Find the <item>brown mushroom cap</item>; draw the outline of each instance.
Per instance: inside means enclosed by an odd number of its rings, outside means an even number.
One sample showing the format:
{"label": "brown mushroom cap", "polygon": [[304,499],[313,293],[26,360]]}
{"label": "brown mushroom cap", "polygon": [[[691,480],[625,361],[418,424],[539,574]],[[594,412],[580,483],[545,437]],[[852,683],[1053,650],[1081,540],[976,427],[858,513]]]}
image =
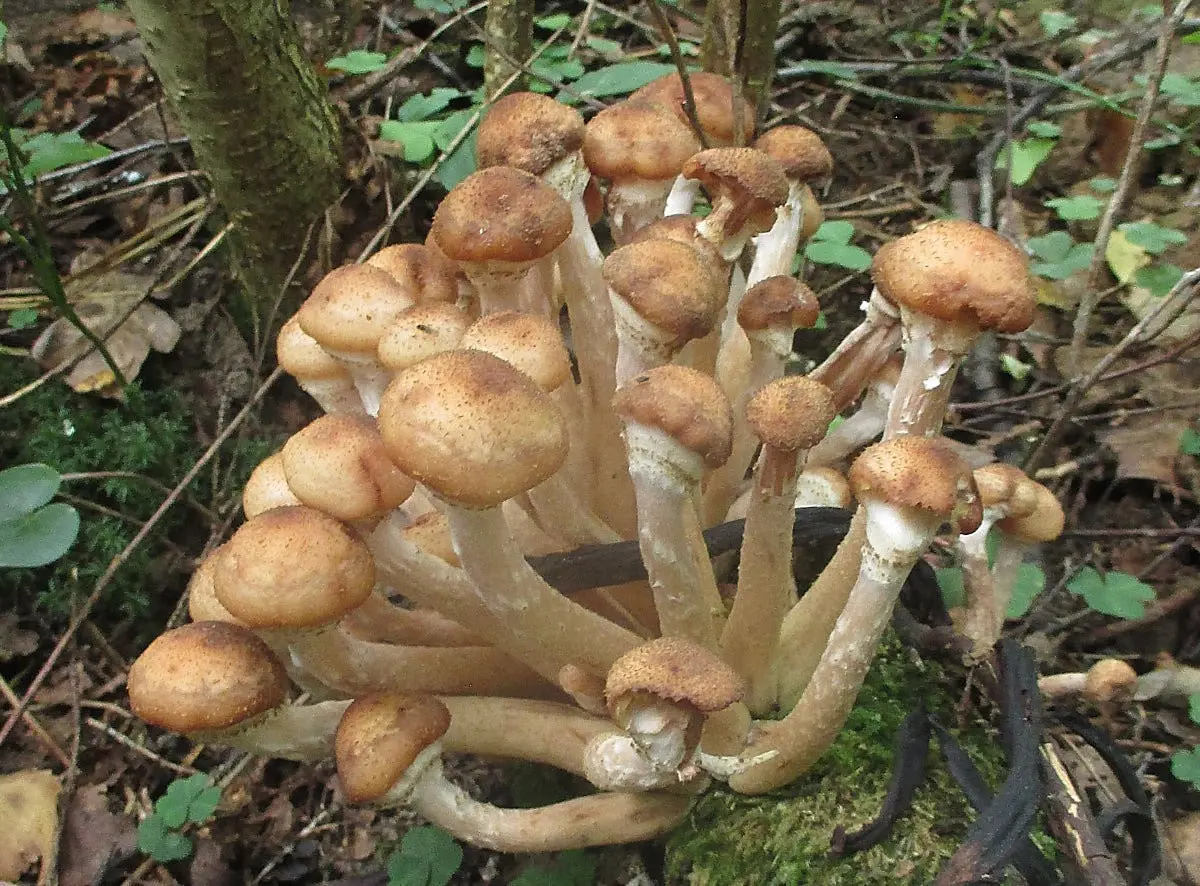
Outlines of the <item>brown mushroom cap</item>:
{"label": "brown mushroom cap", "polygon": [[346,379],[348,383],[351,375],[344,365],[324,350],[318,342],[301,328],[298,318],[294,315],[282,327],[277,338],[276,353],[280,366],[293,377],[301,381],[317,381],[331,379]]}
{"label": "brown mushroom cap", "polygon": [[422,514],[401,530],[403,538],[425,553],[432,555],[453,566],[460,566],[457,553],[454,548],[447,518],[442,512],[436,510]]}
{"label": "brown mushroom cap", "polygon": [[548,392],[555,390],[571,378],[571,360],[557,324],[545,315],[536,315],[512,311],[503,311],[483,316],[467,329],[460,342],[460,348],[484,351],[504,360],[533,379],[541,389]]}
{"label": "brown mushroom cap", "polygon": [[793,376],[775,380],[764,386],[751,397],[746,406],[746,421],[756,435],[765,445],[777,450],[791,451],[806,450],[816,445],[825,435],[829,425],[837,414],[832,392],[822,383],[804,377]]}
{"label": "brown mushroom cap", "polygon": [[518,263],[531,262],[548,255],[566,239],[572,228],[571,208],[554,190],[532,174],[511,167],[497,166],[478,171],[454,187],[441,202],[435,214],[429,234],[446,257],[458,262],[497,262]]}
{"label": "brown mushroom cap", "polygon": [[682,174],[700,182],[714,204],[721,200],[729,200],[739,207],[728,228],[739,228],[748,221],[758,230],[768,230],[774,222],[776,209],[787,200],[789,187],[788,182],[781,165],[770,156],[754,148],[730,148],[709,149],[693,155],[684,165]]}
{"label": "brown mushroom cap", "polygon": [[[728,80],[718,74],[707,72],[691,72],[688,79],[695,99],[697,121],[711,144],[718,145],[731,145],[735,138],[735,125],[733,89]],[[683,124],[690,125],[685,106],[686,97],[679,73],[671,73],[655,80],[631,94],[630,101],[652,101],[667,107]],[[748,102],[743,106],[743,133],[748,139],[754,131],[754,111]]]}
{"label": "brown mushroom cap", "polygon": [[959,533],[975,531],[982,519],[982,509],[969,465],[948,443],[940,439],[905,435],[870,446],[853,462],[847,477],[856,498],[860,501],[871,499],[883,501],[898,507],[918,510],[949,521]]}
{"label": "brown mushroom cap", "polygon": [[397,314],[414,304],[410,294],[387,272],[369,265],[347,265],[333,270],[325,276],[301,306],[296,316],[302,330],[328,350],[361,354],[374,358],[378,341]]}
{"label": "brown mushroom cap", "polygon": [[1061,505],[1055,495],[1040,483],[1029,481],[1037,499],[1034,507],[1024,516],[1012,516],[998,521],[997,526],[1005,533],[1022,541],[1033,543],[1041,543],[1053,540],[1060,535],[1065,524],[1065,515]]}
{"label": "brown mushroom cap", "polygon": [[635,181],[664,181],[672,179],[680,173],[685,163],[700,147],[691,130],[666,108],[654,103],[625,101],[610,106],[601,111],[587,123],[583,149],[584,160],[593,175],[619,183]]}
{"label": "brown mushroom cap", "polygon": [[203,621],[174,628],[155,639],[130,668],[127,683],[132,712],[150,724],[178,733],[189,734],[227,729],[281,705],[286,698],[289,684],[286,672],[265,642],[243,626],[219,621]]}
{"label": "brown mushroom cap", "polygon": [[336,732],[334,747],[339,778],[347,800],[353,803],[371,802],[386,794],[425,750],[441,739],[450,726],[450,712],[437,697],[422,695],[377,694],[355,699],[344,712]]}
{"label": "brown mushroom cap", "polygon": [[696,231],[696,225],[701,219],[691,215],[680,214],[663,217],[636,231],[629,241],[630,245],[648,240],[669,240],[685,244],[697,250],[708,263],[714,275],[722,279],[725,275],[724,261],[715,247]]}
{"label": "brown mushroom cap", "polygon": [[789,125],[776,127],[766,132],[755,141],[754,147],[770,155],[780,164],[789,180],[805,183],[827,179],[832,174],[833,160],[828,148],[817,134],[804,127]]}
{"label": "brown mushroom cap", "polygon": [[719,313],[723,289],[710,264],[698,250],[684,243],[670,240],[643,240],[617,249],[606,258],[601,269],[607,285],[640,316],[656,327],[673,336],[676,344],[705,336],[713,329]]}
{"label": "brown mushroom cap", "polygon": [[458,297],[458,284],[456,278],[457,270],[444,256],[422,244],[411,243],[388,246],[371,256],[365,263],[389,273],[404,289],[415,303],[441,303],[454,304]]}
{"label": "brown mushroom cap", "polygon": [[1126,662],[1119,659],[1102,659],[1094,664],[1086,673],[1083,694],[1091,702],[1097,705],[1111,704],[1126,701],[1132,697],[1138,683],[1137,672]]}
{"label": "brown mushroom cap", "polygon": [[567,428],[560,410],[532,379],[498,357],[477,350],[457,350],[430,358],[398,375],[384,392],[378,420],[386,447],[399,468],[447,499],[467,506],[486,507],[497,505],[547,479],[561,467],[568,450]]}
{"label": "brown mushroom cap", "polygon": [[970,323],[980,328],[1015,334],[1025,329],[1032,323],[1036,301],[1027,258],[1021,251],[992,230],[966,220],[943,220],[934,222],[917,231],[886,244],[877,251],[872,264],[872,276],[881,293],[892,302],[936,319],[956,323]]}
{"label": "brown mushroom cap", "polygon": [[297,505],[302,503],[288,484],[281,453],[276,452],[262,461],[252,472],[243,489],[242,496],[243,510],[248,520],[272,508]]}
{"label": "brown mushroom cap", "polygon": [[658,429],[701,458],[709,469],[718,467],[728,459],[731,451],[733,419],[731,406],[718,384],[710,377],[692,368],[669,364],[652,369],[634,378],[618,389],[613,399],[613,410],[624,419]]}
{"label": "brown mushroom cap", "polygon": [[583,118],[576,110],[547,96],[529,92],[515,92],[500,98],[489,110],[480,123],[476,143],[477,167],[507,166],[517,168],[539,177],[556,163],[582,148],[585,129]]}
{"label": "brown mushroom cap", "polygon": [[198,565],[189,582],[187,588],[189,615],[193,622],[220,621],[241,624],[217,599],[214,580],[215,566],[218,547]]}
{"label": "brown mushroom cap", "polygon": [[281,455],[288,486],[303,504],[342,520],[356,520],[379,516],[403,503],[413,493],[415,482],[399,470],[387,454],[374,420],[365,417],[342,414],[321,416],[292,436],[283,447]]}
{"label": "brown mushroom cap", "polygon": [[335,622],[347,612],[362,604],[374,589],[374,562],[367,546],[350,527],[315,509],[298,506],[272,509],[243,524],[217,553],[214,578],[218,599],[235,617],[254,628],[308,628]]}
{"label": "brown mushroom cap", "polygon": [[973,473],[982,504],[986,508],[1004,506],[1005,517],[1021,517],[1029,514],[1036,508],[1039,498],[1033,483],[1022,470],[1012,465],[1000,462],[994,462],[976,469]]}
{"label": "brown mushroom cap", "polygon": [[398,315],[379,341],[377,352],[380,364],[395,372],[401,371],[423,360],[456,347],[470,323],[470,319],[465,312],[450,304],[428,303],[416,305]]}
{"label": "brown mushroom cap", "polygon": [[639,645],[615,660],[606,678],[605,695],[610,711],[614,711],[626,699],[636,694],[644,694],[689,706],[702,713],[709,713],[723,709],[740,700],[745,692],[745,683],[735,671],[714,653],[686,639],[675,637],[664,637]]}
{"label": "brown mushroom cap", "polygon": [[794,278],[784,275],[766,277],[747,290],[738,307],[737,319],[740,326],[746,331],[758,331],[771,328],[809,328],[816,324],[820,314],[820,306],[815,295],[809,287]]}

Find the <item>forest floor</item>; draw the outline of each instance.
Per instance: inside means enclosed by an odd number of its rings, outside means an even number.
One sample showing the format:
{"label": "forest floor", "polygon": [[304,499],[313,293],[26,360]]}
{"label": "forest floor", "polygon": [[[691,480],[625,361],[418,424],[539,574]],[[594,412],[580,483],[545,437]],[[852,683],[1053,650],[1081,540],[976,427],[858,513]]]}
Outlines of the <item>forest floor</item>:
{"label": "forest floor", "polygon": [[[0,781],[0,854],[26,852],[65,883],[386,883],[383,865],[409,821],[342,804],[330,764],[304,767],[241,755],[148,730],[129,712],[123,686],[129,663],[162,628],[184,620],[184,588],[195,565],[239,524],[240,488],[253,466],[317,414],[314,404],[287,379],[262,387],[273,366],[271,338],[238,304],[219,247],[221,225],[145,59],[135,25],[119,4],[9,3],[0,91],[8,111],[29,134],[74,132],[117,153],[104,161],[72,163],[42,179],[36,195],[58,268],[81,316],[118,316],[144,301],[155,307],[122,350],[150,352],[122,399],[91,379],[47,373],[29,351],[55,317],[10,238],[0,238],[0,467],[41,460],[64,474],[63,497],[83,515],[83,531],[71,554],[51,568],[0,571],[0,777],[47,769],[54,780]],[[1068,516],[1063,537],[1037,552],[1044,588],[1008,630],[1035,651],[1041,673],[1082,671],[1101,657],[1122,657],[1142,675],[1169,663],[1200,666],[1200,305],[1146,339],[1120,344],[1183,269],[1200,267],[1200,156],[1195,147],[1200,93],[1200,46],[1176,36],[1161,99],[1132,164],[1129,144],[1156,48],[1157,26],[1144,10],[1092,4],[994,6],[843,0],[786,6],[770,122],[802,123],[820,133],[833,152],[836,174],[823,200],[827,219],[853,225],[842,245],[874,249],[933,217],[999,205],[999,228],[1034,251],[1041,303],[1031,333],[990,342],[967,363],[945,431],[980,454],[1022,464],[1068,407],[1062,437],[1040,456],[1037,477],[1056,493]],[[421,48],[369,89],[358,76],[324,68],[349,133],[345,196],[331,217],[326,248],[299,272],[308,282],[375,243],[422,240],[442,188],[419,177],[430,161],[408,163],[399,144],[380,137],[379,124],[414,94],[450,87],[454,94],[416,122],[441,122],[468,107],[481,74],[473,59],[480,32],[430,4],[369,3],[361,21],[336,37],[343,47],[389,54]],[[1200,729],[1184,704],[1158,700],[1126,707],[1104,721],[1154,797],[1156,819],[1170,841],[1200,841],[1200,794],[1172,771],[1172,757],[1200,743]],[[589,2],[588,39],[552,58],[542,73],[569,81],[620,60],[663,60],[644,5],[627,13]],[[196,844],[188,858],[162,864],[137,850],[137,826],[171,783],[206,772],[222,787],[215,818],[183,832]],[[821,359],[856,321],[871,283],[845,248],[806,270],[828,328],[798,335],[799,368]],[[1098,269],[1102,300],[1083,354],[1084,373],[1121,347],[1087,391],[1069,384],[1064,361],[1103,206],[1118,183],[1130,185],[1116,220],[1142,226],[1114,231]],[[505,803],[556,789],[528,772],[465,764],[457,771],[472,789]],[[660,882],[661,846],[596,854],[597,883]],[[469,850],[457,883],[508,883],[529,863]],[[978,169],[990,171],[1012,137],[1014,181],[981,200]],[[570,48],[585,4],[550,3],[538,15],[574,15],[555,45]],[[313,48],[340,30],[309,10],[298,17]],[[1104,796],[1113,779],[1073,767],[1091,796]],[[180,333],[165,353],[149,348],[159,322]],[[26,827],[7,834],[4,803],[24,805]],[[681,39],[698,40],[695,21],[675,15]],[[389,220],[391,209],[422,183],[409,210]],[[538,883],[576,883],[561,871]],[[319,62],[339,53],[313,49]]]}

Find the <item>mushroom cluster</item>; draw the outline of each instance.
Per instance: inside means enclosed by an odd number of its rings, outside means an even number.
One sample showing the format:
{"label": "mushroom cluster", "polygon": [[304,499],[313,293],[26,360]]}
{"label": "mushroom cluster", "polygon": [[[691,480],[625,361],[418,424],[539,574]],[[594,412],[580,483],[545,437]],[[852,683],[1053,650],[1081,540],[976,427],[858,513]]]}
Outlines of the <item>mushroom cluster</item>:
{"label": "mushroom cluster", "polygon": [[[297,761],[335,758],[347,801],[410,806],[466,842],[507,851],[542,851],[646,839],[673,828],[713,777],[744,793],[764,793],[797,778],[831,743],[853,705],[907,574],[941,530],[962,538],[974,586],[965,625],[981,653],[996,640],[1012,572],[1025,546],[1054,532],[1052,506],[1029,479],[1005,470],[975,472],[939,432],[958,363],[982,330],[1019,331],[1031,322],[1034,300],[1024,256],[994,232],[965,221],[937,221],[880,249],[864,321],[808,378],[785,374],[795,331],[818,320],[815,295],[791,273],[795,253],[822,218],[813,190],[829,181],[833,158],[815,133],[782,125],[737,148],[730,86],[716,75],[692,75],[697,114],[685,114],[678,76],[667,77],[585,122],[574,109],[530,92],[498,100],[479,127],[478,170],[444,197],[425,243],[397,245],[327,274],[278,336],[278,360],[325,412],[258,467],[244,492],[245,523],[199,567],[189,588],[192,623],[158,637],[130,669],[132,708],[152,725]],[[442,773],[445,751],[535,761],[586,777],[596,792],[542,809],[501,809],[468,796]],[[811,589],[799,596],[793,576],[793,510],[814,494],[858,502],[849,534]],[[648,578],[564,595],[532,566],[529,558],[636,540]],[[735,514],[746,518],[736,580],[719,581],[701,533]],[[995,523],[1007,537],[995,567],[979,562],[982,535]],[[602,194],[614,249],[605,257],[594,233],[596,194]],[[827,438],[832,419],[863,397],[863,411]],[[693,212],[703,192],[710,211]]]}

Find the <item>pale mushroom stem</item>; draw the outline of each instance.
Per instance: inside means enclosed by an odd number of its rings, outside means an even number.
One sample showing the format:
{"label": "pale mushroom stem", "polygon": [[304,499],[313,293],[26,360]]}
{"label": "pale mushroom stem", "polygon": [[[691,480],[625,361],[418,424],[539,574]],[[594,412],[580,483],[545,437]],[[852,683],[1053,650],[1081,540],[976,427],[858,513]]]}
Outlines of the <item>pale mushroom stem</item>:
{"label": "pale mushroom stem", "polygon": [[525,305],[528,300],[525,294],[525,282],[529,272],[527,265],[514,270],[487,270],[460,263],[478,294],[481,314],[499,313],[505,311],[529,311]]}
{"label": "pale mushroom stem", "polygon": [[667,197],[663,212],[664,217],[675,215],[690,215],[700,194],[701,184],[699,180],[690,178],[681,174],[675,180]]}
{"label": "pale mushroom stem", "polygon": [[904,310],[904,362],[895,389],[883,434],[885,440],[905,435],[933,437],[940,433],[954,380],[963,357],[978,334],[978,328],[970,325],[956,327],[912,311]]}
{"label": "pale mushroom stem", "polygon": [[587,420],[594,423],[599,413],[606,410],[616,387],[613,371],[616,362],[617,344],[607,286],[601,272],[603,257],[592,232],[582,200],[573,200],[571,204],[573,217],[572,232],[557,252],[571,325],[572,341],[587,405]]}
{"label": "pale mushroom stem", "polygon": [[831,355],[809,374],[810,378],[823,383],[833,391],[836,404],[840,410],[856,400],[872,377],[883,365],[901,343],[900,311],[874,289],[865,307],[865,319],[842,340]]}
{"label": "pale mushroom stem", "polygon": [[380,400],[383,391],[391,381],[392,373],[386,368],[373,361],[365,361],[341,355],[342,360],[350,374],[362,405],[362,410],[371,417],[378,414]]}
{"label": "pale mushroom stem", "polygon": [[438,761],[421,776],[408,803],[420,814],[452,835],[472,845],[503,852],[545,853],[592,846],[625,843],[652,839],[675,827],[686,815],[690,802],[689,797],[660,793],[600,793],[532,809],[503,809],[475,800],[460,788],[446,781]]}
{"label": "pale mushroom stem", "polygon": [[288,704],[275,709],[251,721],[229,729],[211,733],[198,733],[191,736],[194,740],[215,742],[257,755],[306,762],[326,761],[332,757],[334,748],[334,736],[343,713],[351,702],[344,700],[329,700],[313,704]]}
{"label": "pale mushroom stem", "polygon": [[426,609],[408,609],[395,605],[377,589],[366,601],[343,618],[342,625],[352,635],[365,641],[406,645],[451,647],[486,646],[482,639],[457,623],[436,612]]}
{"label": "pale mushroom stem", "polygon": [[771,276],[790,274],[800,240],[800,233],[804,219],[804,209],[802,197],[804,184],[794,181],[789,183],[788,199],[777,211],[776,220],[770,230],[754,238],[754,256],[747,278],[747,288]]}
{"label": "pale mushroom stem", "polygon": [[607,209],[613,241],[619,247],[629,243],[637,232],[662,217],[669,192],[673,184],[673,179],[662,181],[647,180],[627,183],[613,183],[608,191]]}
{"label": "pale mushroom stem", "polygon": [[858,450],[879,438],[886,422],[887,403],[875,400],[869,392],[858,409],[830,431],[827,435],[809,454],[808,466],[812,468],[836,465]]}
{"label": "pale mushroom stem", "polygon": [[959,546],[963,554],[962,563],[964,586],[966,593],[966,611],[962,619],[962,633],[970,640],[975,654],[986,654],[999,638],[1008,601],[999,599],[993,573],[989,566],[986,545],[987,537],[1000,513],[985,514],[985,519],[976,531],[959,536]]}
{"label": "pale mushroom stem", "polygon": [[889,564],[869,549],[863,551],[863,566],[813,676],[798,703],[782,721],[760,724],[760,733],[749,741],[743,755],[746,760],[776,750],[779,754],[730,777],[730,787],[741,793],[763,793],[790,782],[804,772],[832,744],[845,722],[872,662],[902,585],[915,560],[902,564]]}
{"label": "pale mushroom stem", "polygon": [[795,584],[792,569],[792,534],[797,481],[802,464],[801,453],[780,451],[764,445],[755,473],[741,550],[737,593],[721,638],[722,657],[746,680],[747,689],[744,701],[752,713],[759,715],[769,712],[777,702],[778,680],[774,668],[778,641],[783,620],[796,601]]}

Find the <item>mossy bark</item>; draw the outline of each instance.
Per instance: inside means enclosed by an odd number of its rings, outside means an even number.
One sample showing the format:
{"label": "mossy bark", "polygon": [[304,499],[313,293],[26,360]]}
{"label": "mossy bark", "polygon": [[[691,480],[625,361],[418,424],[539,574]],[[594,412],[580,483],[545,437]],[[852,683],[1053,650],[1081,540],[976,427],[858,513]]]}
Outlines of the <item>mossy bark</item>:
{"label": "mossy bark", "polygon": [[534,12],[534,0],[491,0],[488,5],[484,28],[487,48],[484,72],[485,95],[490,99],[496,98],[500,92],[523,88],[525,78],[519,78],[506,90],[502,90],[503,84],[519,69],[512,62],[526,63],[532,53],[532,28]]}
{"label": "mossy bark", "polygon": [[766,118],[769,107],[770,90],[776,65],[774,47],[781,11],[781,0],[710,0],[706,9],[701,59],[704,69],[736,78],[741,86],[744,101],[755,109],[756,119],[760,126]]}
{"label": "mossy bark", "polygon": [[235,265],[252,305],[272,304],[297,256],[309,226],[335,197],[340,180],[340,132],[324,84],[301,51],[298,33],[286,5],[278,0],[129,0],[151,63],[191,142],[198,166],[209,176],[216,198],[234,225],[230,235]]}

